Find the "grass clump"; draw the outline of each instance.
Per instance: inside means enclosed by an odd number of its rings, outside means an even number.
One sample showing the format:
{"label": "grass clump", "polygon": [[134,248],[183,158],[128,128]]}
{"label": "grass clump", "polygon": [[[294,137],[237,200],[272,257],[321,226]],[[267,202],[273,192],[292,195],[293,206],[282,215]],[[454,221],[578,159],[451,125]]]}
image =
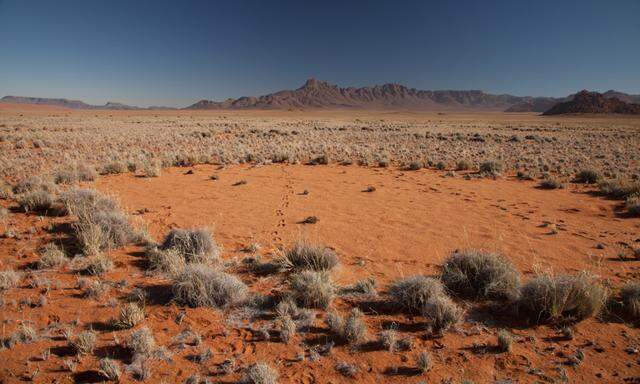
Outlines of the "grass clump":
{"label": "grass clump", "polygon": [[103,166],[100,173],[103,175],[111,175],[124,173],[128,171],[128,167],[126,166],[128,165],[123,162],[116,161],[105,164],[104,166]]}
{"label": "grass clump", "polygon": [[629,283],[623,286],[620,291],[620,298],[622,309],[623,314],[633,321],[636,322],[640,321],[640,283],[636,282],[632,282],[634,283]]}
{"label": "grass clump", "polygon": [[20,282],[22,278],[22,274],[13,270],[5,270],[0,272],[0,292],[8,290],[17,286]]}
{"label": "grass clump", "polygon": [[125,343],[126,347],[135,355],[142,355],[147,356],[151,354],[156,348],[156,344],[155,339],[151,330],[147,327],[143,327],[139,329],[134,331],[126,338]]}
{"label": "grass clump", "polygon": [[636,193],[626,198],[625,204],[625,208],[626,208],[629,215],[636,216],[640,216],[640,193]]}
{"label": "grass clump", "polygon": [[93,190],[77,189],[64,193],[61,198],[67,212],[76,216],[78,220],[73,226],[76,237],[84,255],[97,255],[103,250],[117,248],[141,239],[142,235],[134,230],[127,217],[120,209],[116,201],[100,194]]}
{"label": "grass clump", "polygon": [[217,308],[232,307],[244,302],[247,298],[248,294],[248,288],[241,280],[234,276],[223,272],[217,271],[206,265],[202,264],[192,264],[186,266],[183,270],[176,275],[173,282],[172,289],[175,300],[179,303],[193,307],[213,307]]}
{"label": "grass clump", "polygon": [[291,295],[292,299],[300,306],[310,308],[320,308],[324,309],[328,308],[335,295],[335,289],[334,284],[327,272],[303,271],[292,276],[290,281]]}
{"label": "grass clump", "polygon": [[19,180],[13,187],[13,194],[21,194],[35,191],[40,189],[44,189],[43,186],[45,184],[42,179],[36,176],[32,176],[24,179]]}
{"label": "grass clump", "polygon": [[511,333],[506,330],[500,330],[497,335],[497,346],[499,351],[503,352],[507,352],[511,351],[513,342],[513,337]]}
{"label": "grass clump", "polygon": [[205,228],[198,229],[172,229],[167,235],[159,249],[163,251],[171,250],[175,251],[183,258],[186,263],[211,263],[219,260],[220,250],[213,238],[210,231]]}
{"label": "grass clump", "polygon": [[332,334],[338,338],[342,342],[351,345],[362,343],[366,339],[367,331],[366,325],[364,321],[364,317],[361,311],[354,307],[350,312],[348,316],[344,318],[336,312],[329,313],[326,320],[326,324]]}
{"label": "grass clump", "polygon": [[55,244],[51,243],[46,245],[41,249],[40,254],[40,258],[36,263],[37,269],[49,269],[59,267],[67,263],[68,259],[65,254],[63,250]]}
{"label": "grass clump", "polygon": [[584,272],[577,275],[564,275],[554,276],[548,273],[540,275],[525,284],[521,290],[520,307],[530,320],[537,323],[544,322],[558,323],[577,322],[599,313],[606,299],[606,290],[589,274]]}
{"label": "grass clump", "polygon": [[327,271],[333,269],[338,263],[338,258],[334,251],[326,247],[305,242],[299,241],[291,248],[285,252],[282,263],[286,267],[298,271],[304,270],[323,271]]}
{"label": "grass clump", "polygon": [[429,299],[422,308],[422,316],[431,320],[431,331],[436,335],[441,335],[447,330],[459,322],[462,318],[463,312],[461,308],[446,295],[436,296]]}
{"label": "grass clump", "polygon": [[348,363],[344,361],[337,363],[335,367],[336,371],[338,372],[345,377],[354,378],[358,372],[357,366],[353,364]]}
{"label": "grass clump", "polygon": [[594,169],[583,169],[578,172],[575,177],[574,182],[579,183],[594,184],[598,182],[601,178],[600,173]]}
{"label": "grass clump", "polygon": [[456,170],[459,171],[463,171],[471,169],[472,166],[470,162],[466,160],[461,160],[457,162],[456,166]]}
{"label": "grass clump", "polygon": [[452,292],[462,297],[476,299],[515,300],[519,297],[520,277],[518,272],[509,261],[497,254],[470,249],[463,251],[456,251],[444,262],[441,279],[445,286]]}
{"label": "grass clump", "polygon": [[22,209],[26,212],[39,212],[46,211],[52,208],[54,204],[55,199],[53,195],[48,191],[42,190],[37,190],[33,191],[27,192],[17,197],[18,203]]}
{"label": "grass clump", "polygon": [[147,250],[145,254],[147,261],[147,266],[151,271],[165,273],[173,275],[181,271],[187,264],[181,254],[177,250],[173,249],[163,250],[154,247]]}
{"label": "grass clump", "polygon": [[635,194],[640,194],[640,182],[634,182],[623,180],[607,180],[599,183],[598,187],[600,191],[600,193],[611,198],[618,199],[624,199]]}
{"label": "grass clump", "polygon": [[259,362],[252,365],[245,369],[243,376],[241,379],[241,384],[277,384],[279,376],[278,372],[268,364],[263,362]]}
{"label": "grass clump", "polygon": [[79,333],[70,343],[70,347],[72,347],[76,353],[81,355],[88,354],[92,353],[95,347],[97,340],[97,335],[93,330],[90,330]]}
{"label": "grass clump", "polygon": [[144,309],[136,303],[126,303],[120,310],[119,316],[115,323],[116,327],[122,329],[126,329],[131,328],[140,323],[145,319]]}
{"label": "grass clump", "polygon": [[395,304],[410,312],[416,313],[420,313],[423,309],[426,303],[432,298],[446,296],[444,288],[441,282],[435,279],[423,276],[414,276],[394,282],[389,289],[389,294],[394,304]]}
{"label": "grass clump", "polygon": [[121,375],[121,371],[119,363],[115,360],[107,358],[102,358],[99,362],[100,374],[106,378],[107,380],[119,382]]}
{"label": "grass clump", "polygon": [[16,331],[11,334],[11,336],[3,340],[1,346],[8,348],[10,348],[17,344],[25,344],[33,342],[37,340],[38,336],[36,330],[32,327],[26,324],[22,323],[17,327]]}
{"label": "grass clump", "polygon": [[429,371],[432,367],[433,365],[431,356],[427,351],[423,351],[417,355],[415,360],[416,364],[416,369],[421,373],[425,373]]}
{"label": "grass clump", "polygon": [[479,169],[480,173],[485,175],[488,176],[498,176],[502,173],[503,166],[501,162],[495,161],[491,160],[493,161],[486,161],[481,163]]}
{"label": "grass clump", "polygon": [[79,164],[76,168],[77,177],[79,181],[94,181],[97,177],[97,173],[94,168],[83,164]]}
{"label": "grass clump", "polygon": [[85,270],[89,274],[97,276],[101,276],[110,271],[114,269],[114,264],[112,259],[108,254],[99,253],[91,256],[86,259],[86,263]]}
{"label": "grass clump", "polygon": [[542,180],[539,185],[540,188],[549,190],[556,189],[560,189],[564,188],[564,186],[562,182],[555,178],[551,176],[548,176]]}

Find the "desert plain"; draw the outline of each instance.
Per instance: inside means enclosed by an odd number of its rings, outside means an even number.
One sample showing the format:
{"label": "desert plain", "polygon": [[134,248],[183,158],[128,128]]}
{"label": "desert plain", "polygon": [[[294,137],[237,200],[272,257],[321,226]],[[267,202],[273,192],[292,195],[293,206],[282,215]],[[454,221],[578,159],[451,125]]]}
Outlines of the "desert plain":
{"label": "desert plain", "polygon": [[[281,383],[640,383],[640,207],[640,118],[613,116],[541,116],[531,113],[454,111],[436,112],[349,110],[263,111],[90,111],[0,103],[0,174],[3,180],[0,204],[0,295],[1,311],[0,382],[77,383],[113,381],[163,383],[272,383],[276,375]],[[483,261],[478,265],[467,265],[459,259]]]}

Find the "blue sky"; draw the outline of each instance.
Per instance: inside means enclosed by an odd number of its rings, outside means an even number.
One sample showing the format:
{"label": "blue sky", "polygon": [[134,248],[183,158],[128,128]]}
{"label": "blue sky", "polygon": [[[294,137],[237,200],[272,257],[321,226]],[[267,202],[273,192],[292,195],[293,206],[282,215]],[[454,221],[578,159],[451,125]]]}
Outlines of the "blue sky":
{"label": "blue sky", "polygon": [[611,89],[640,94],[640,0],[492,1],[474,0],[458,1],[258,1],[124,1],[58,0],[54,1],[0,0],[0,95],[13,95],[74,98],[97,104],[114,101],[145,106],[152,105],[185,106],[203,98],[217,100],[299,87],[309,76],[345,86],[359,86],[395,82],[421,89],[481,89],[488,92],[538,96],[565,96],[583,88],[603,91]]}

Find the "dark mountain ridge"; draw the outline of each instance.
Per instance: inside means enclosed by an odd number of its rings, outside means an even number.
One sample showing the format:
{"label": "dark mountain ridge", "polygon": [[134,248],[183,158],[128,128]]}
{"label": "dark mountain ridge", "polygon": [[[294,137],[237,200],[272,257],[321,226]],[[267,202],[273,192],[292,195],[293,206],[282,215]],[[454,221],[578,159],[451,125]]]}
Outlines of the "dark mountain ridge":
{"label": "dark mountain ridge", "polygon": [[[640,104],[631,103],[623,101],[616,97],[610,96],[617,93],[610,91],[604,94],[583,90],[575,95],[571,100],[559,103],[555,105],[542,114],[546,115],[573,114],[579,113],[598,114],[640,114]],[[610,97],[605,96],[608,93]]]}

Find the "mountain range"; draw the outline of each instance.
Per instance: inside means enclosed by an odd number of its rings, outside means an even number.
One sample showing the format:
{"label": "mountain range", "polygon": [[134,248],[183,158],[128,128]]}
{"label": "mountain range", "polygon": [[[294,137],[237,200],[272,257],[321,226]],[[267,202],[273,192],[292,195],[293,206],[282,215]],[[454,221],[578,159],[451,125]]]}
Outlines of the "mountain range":
{"label": "mountain range", "polygon": [[74,109],[103,110],[137,110],[148,109],[152,110],[163,109],[174,109],[176,108],[164,107],[158,107],[154,106],[146,108],[137,107],[115,102],[108,102],[103,105],[91,105],[79,100],[73,100],[62,98],[46,98],[36,97],[14,96],[6,96],[0,99],[0,102],[19,104],[28,104],[43,105],[56,106]]}
{"label": "mountain range", "polygon": [[553,115],[577,113],[603,114],[640,114],[640,104],[628,102],[623,100],[616,95],[609,94],[609,97],[605,94],[583,90],[572,97],[571,100],[561,102],[556,104],[549,109],[543,112],[544,115]]}
{"label": "mountain range", "polygon": [[[492,94],[477,90],[420,90],[397,84],[388,84],[357,88],[352,86],[344,88],[311,78],[296,90],[284,90],[261,96],[246,96],[235,99],[230,98],[224,101],[201,100],[185,108],[192,110],[257,109],[312,109],[333,108],[356,109],[402,109],[425,110],[479,110],[517,112],[546,112],[559,103],[568,102],[576,95],[570,95],[564,98],[517,96],[505,94]],[[0,101],[10,103],[52,105],[75,109],[118,110],[159,109],[172,109],[161,107],[144,108],[111,102],[101,105],[91,105],[78,100],[12,96],[5,96]],[[601,94],[604,99],[616,99],[624,103],[640,103],[640,95],[632,95],[611,90]]]}

